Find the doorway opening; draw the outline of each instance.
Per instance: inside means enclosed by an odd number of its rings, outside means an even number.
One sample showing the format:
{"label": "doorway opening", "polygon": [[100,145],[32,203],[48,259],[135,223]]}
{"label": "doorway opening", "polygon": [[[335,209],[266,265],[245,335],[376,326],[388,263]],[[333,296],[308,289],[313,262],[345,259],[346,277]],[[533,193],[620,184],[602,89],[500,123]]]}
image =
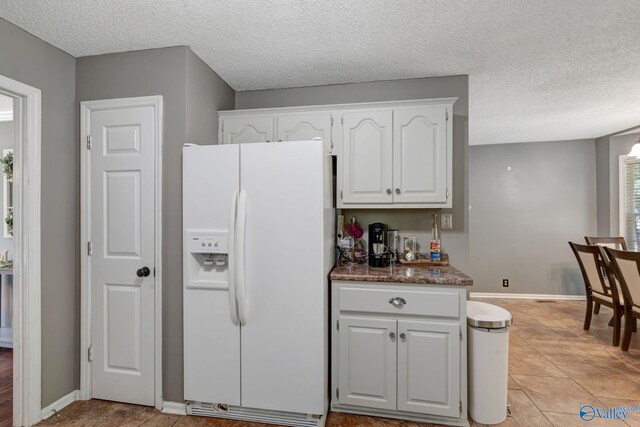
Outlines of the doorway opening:
{"label": "doorway opening", "polygon": [[41,223],[40,219],[41,175],[40,147],[41,141],[41,94],[40,90],[0,75],[0,172],[2,176],[0,187],[2,205],[0,205],[0,419],[0,425],[30,426],[41,420],[41,267],[40,258]]}

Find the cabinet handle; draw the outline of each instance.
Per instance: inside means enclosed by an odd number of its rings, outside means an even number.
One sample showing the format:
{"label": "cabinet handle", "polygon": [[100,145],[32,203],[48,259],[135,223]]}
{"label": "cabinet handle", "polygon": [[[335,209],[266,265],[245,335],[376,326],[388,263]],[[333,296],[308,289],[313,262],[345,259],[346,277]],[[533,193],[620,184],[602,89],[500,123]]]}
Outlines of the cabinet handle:
{"label": "cabinet handle", "polygon": [[403,341],[407,340],[406,339],[406,335],[405,333],[401,333],[400,335],[400,339]]}
{"label": "cabinet handle", "polygon": [[390,334],[389,335],[391,340],[394,340],[396,336],[394,332],[390,332]]}
{"label": "cabinet handle", "polygon": [[406,304],[406,300],[404,298],[400,297],[394,297],[389,300],[389,303],[393,305],[393,306],[397,308],[401,308]]}
{"label": "cabinet handle", "polygon": [[392,193],[392,191],[389,187],[386,191],[387,196],[388,195],[391,195]]}
{"label": "cabinet handle", "polygon": [[395,191],[395,193],[399,195],[401,192],[402,191],[398,188],[396,188]]}

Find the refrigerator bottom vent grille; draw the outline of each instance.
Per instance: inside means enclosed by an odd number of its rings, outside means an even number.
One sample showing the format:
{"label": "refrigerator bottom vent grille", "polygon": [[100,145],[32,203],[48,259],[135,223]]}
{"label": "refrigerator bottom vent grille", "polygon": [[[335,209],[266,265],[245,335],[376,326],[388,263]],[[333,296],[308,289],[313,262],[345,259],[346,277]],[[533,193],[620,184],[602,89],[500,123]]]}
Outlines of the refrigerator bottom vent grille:
{"label": "refrigerator bottom vent grille", "polygon": [[228,410],[224,412],[217,410],[217,405],[210,403],[194,402],[187,405],[187,414],[197,416],[213,417],[261,423],[274,424],[283,426],[302,427],[323,427],[325,423],[325,417],[316,418],[305,414],[257,409],[234,406],[228,406]]}

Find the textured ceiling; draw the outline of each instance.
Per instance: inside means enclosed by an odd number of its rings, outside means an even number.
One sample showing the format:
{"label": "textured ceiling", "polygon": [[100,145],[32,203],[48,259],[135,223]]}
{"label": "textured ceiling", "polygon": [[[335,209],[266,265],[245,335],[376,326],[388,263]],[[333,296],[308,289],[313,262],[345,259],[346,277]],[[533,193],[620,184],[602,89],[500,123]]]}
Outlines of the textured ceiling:
{"label": "textured ceiling", "polygon": [[171,0],[0,0],[0,16],[75,56],[187,44],[236,90],[247,90],[433,76],[468,74],[470,87],[469,112],[470,144],[482,144],[587,138],[607,134],[640,124],[640,1],[632,0],[514,0],[506,1],[452,0],[365,0],[287,1]]}

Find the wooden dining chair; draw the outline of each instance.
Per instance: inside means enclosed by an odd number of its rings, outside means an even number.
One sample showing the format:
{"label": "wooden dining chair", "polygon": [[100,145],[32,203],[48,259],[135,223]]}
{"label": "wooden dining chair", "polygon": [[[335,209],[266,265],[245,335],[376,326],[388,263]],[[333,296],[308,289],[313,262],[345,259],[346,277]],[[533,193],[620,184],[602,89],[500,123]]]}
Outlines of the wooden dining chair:
{"label": "wooden dining chair", "polygon": [[[597,245],[603,247],[607,247],[618,250],[628,250],[624,237],[620,236],[608,236],[604,237],[588,236],[584,236],[585,240],[587,244],[592,245]],[[601,260],[600,266],[603,271],[605,280],[605,285],[610,286],[607,282],[609,282],[609,276],[611,272],[606,270],[608,270],[603,262]],[[594,303],[594,314],[599,314],[600,307],[600,303]]]}
{"label": "wooden dining chair", "polygon": [[602,247],[595,245],[584,245],[568,242],[577,260],[584,280],[587,304],[584,323],[584,330],[589,330],[593,311],[593,304],[596,303],[612,308],[614,314],[613,319],[613,334],[612,345],[617,346],[620,344],[621,323],[621,318],[624,314],[624,304],[623,299],[619,293],[616,285],[609,287],[605,281],[603,271],[601,267],[603,260],[606,255]]}
{"label": "wooden dining chair", "polygon": [[597,245],[614,249],[618,250],[622,250],[627,251],[627,246],[624,237],[620,236],[596,237],[589,236],[585,236],[585,240],[587,244],[592,245]]}
{"label": "wooden dining chair", "polygon": [[610,259],[616,275],[620,283],[624,301],[625,319],[624,331],[621,348],[624,352],[629,349],[632,333],[636,328],[637,319],[640,318],[640,252],[622,251],[609,248],[604,248]]}

